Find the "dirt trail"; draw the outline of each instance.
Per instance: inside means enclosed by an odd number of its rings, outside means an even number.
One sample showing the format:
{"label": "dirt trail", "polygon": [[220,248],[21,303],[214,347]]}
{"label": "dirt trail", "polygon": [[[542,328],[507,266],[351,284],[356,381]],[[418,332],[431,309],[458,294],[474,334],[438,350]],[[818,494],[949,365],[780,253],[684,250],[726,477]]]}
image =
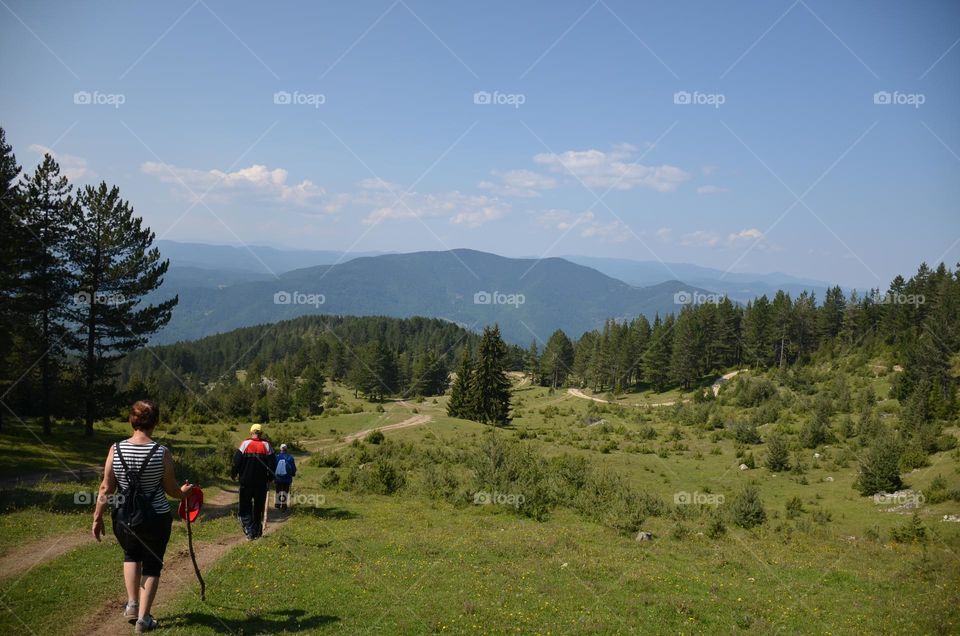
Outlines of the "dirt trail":
{"label": "dirt trail", "polygon": [[[651,403],[622,403],[608,400],[588,395],[579,389],[569,388],[567,393],[572,396],[597,402],[611,404],[620,404],[630,406],[659,407],[673,406],[678,402],[675,400]],[[727,373],[716,379],[711,386],[714,397],[718,396],[721,386],[735,376],[741,372],[741,370],[736,370]],[[690,401],[686,398],[684,402]]]}
{"label": "dirt trail", "polygon": [[71,481],[84,482],[99,478],[102,469],[102,465],[89,464],[75,467],[70,469],[50,470],[0,478],[0,490],[11,490],[17,488],[31,487],[45,481],[50,482],[67,482]]}
{"label": "dirt trail", "polygon": [[0,580],[16,577],[21,575],[36,566],[50,561],[92,540],[91,536],[88,532],[78,531],[71,532],[33,541],[17,547],[0,557]]}
{"label": "dirt trail", "polygon": [[340,445],[345,445],[364,438],[369,434],[377,430],[384,432],[406,428],[428,423],[433,419],[430,415],[416,415],[401,422],[374,428],[353,433],[344,437]]}
{"label": "dirt trail", "polygon": [[[93,541],[89,531],[74,530],[29,542],[17,547],[0,557],[0,580],[21,576],[34,567],[52,561],[76,548]],[[222,490],[205,502],[204,519],[211,520],[231,513],[231,508],[237,497],[237,492]],[[108,533],[103,539],[109,543],[115,543],[115,539]]]}
{"label": "dirt trail", "polygon": [[[185,590],[190,589],[199,596],[199,585],[195,577],[187,546],[183,547],[174,553],[167,553],[165,560],[163,574],[152,611],[163,627],[164,607]],[[76,626],[76,633],[94,634],[102,636],[127,635],[133,632],[130,622],[121,615],[126,598],[120,595],[95,610]],[[199,569],[205,574],[232,549],[247,542],[237,527],[237,536],[225,537],[211,543],[202,543],[202,530],[194,535],[194,545]],[[268,522],[264,532],[265,536],[274,532],[287,521],[287,517],[280,515],[268,509]],[[224,491],[204,504],[212,503],[217,506],[228,506],[236,499],[236,493]],[[208,588],[212,582],[205,576]]]}

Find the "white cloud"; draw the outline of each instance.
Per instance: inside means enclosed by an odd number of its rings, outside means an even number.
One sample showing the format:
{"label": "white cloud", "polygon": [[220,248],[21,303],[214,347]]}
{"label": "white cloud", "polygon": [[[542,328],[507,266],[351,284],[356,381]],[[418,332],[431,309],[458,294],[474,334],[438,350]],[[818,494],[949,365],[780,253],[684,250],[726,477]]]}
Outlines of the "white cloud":
{"label": "white cloud", "polygon": [[699,194],[711,194],[724,193],[729,191],[727,188],[719,186],[713,185],[704,185],[697,187],[696,192]]}
{"label": "white cloud", "polygon": [[665,227],[661,227],[655,233],[658,240],[662,242],[669,242],[672,237],[672,229]]}
{"label": "white cloud", "polygon": [[320,205],[325,197],[325,190],[307,179],[295,184],[288,184],[288,172],[281,168],[270,169],[265,166],[257,164],[231,172],[212,169],[207,171],[180,167],[157,162],[146,162],[141,165],[141,171],[145,174],[156,177],[162,182],[184,186],[189,190],[190,200],[201,197],[209,190],[211,194],[207,198],[224,201],[253,196],[265,197],[280,202],[303,206]]}
{"label": "white cloud", "polygon": [[542,190],[554,189],[558,185],[555,178],[532,171],[523,169],[517,169],[504,172],[494,171],[492,174],[499,178],[499,182],[483,181],[477,185],[482,189],[489,190],[501,196],[530,198],[539,197]]}
{"label": "white cloud", "polygon": [[748,228],[736,233],[732,233],[728,235],[728,244],[733,245],[744,242],[751,242],[765,239],[763,232],[756,228]]}
{"label": "white cloud", "polygon": [[81,157],[67,154],[61,154],[54,151],[50,148],[39,144],[33,144],[28,147],[30,151],[40,155],[49,154],[58,162],[62,175],[67,177],[70,181],[86,178],[96,178],[96,173],[89,169],[87,160]]}
{"label": "white cloud", "polygon": [[404,191],[399,188],[370,187],[358,193],[338,195],[338,206],[343,207],[371,207],[375,208],[362,220],[367,224],[372,224],[387,220],[438,218],[447,218],[451,223],[468,227],[477,227],[487,222],[501,218],[509,211],[510,205],[497,199],[483,195],[470,195],[455,191],[432,194]]}
{"label": "white cloud", "polygon": [[618,242],[625,240],[632,234],[629,228],[617,218],[605,223],[597,221],[596,216],[592,210],[579,214],[563,209],[550,209],[541,212],[536,218],[537,222],[543,226],[565,232],[577,230],[580,236],[586,238],[596,238]]}
{"label": "white cloud", "polygon": [[581,180],[589,187],[598,187],[622,190],[630,190],[636,187],[645,187],[661,192],[671,192],[677,189],[680,183],[689,179],[690,175],[682,169],[670,165],[646,166],[629,161],[636,149],[628,144],[620,144],[609,152],[592,149],[581,151],[570,150],[562,153],[539,153],[534,158],[535,162],[556,173],[569,173]]}
{"label": "white cloud", "polygon": [[719,236],[715,233],[709,231],[699,230],[694,232],[683,235],[680,241],[681,245],[695,247],[715,247],[719,245],[721,240]]}
{"label": "white cloud", "polygon": [[719,169],[719,167],[714,165],[705,165],[702,169],[702,173],[706,176],[710,176],[716,173]]}
{"label": "white cloud", "polygon": [[713,248],[720,247],[735,248],[758,241],[758,248],[763,249],[767,247],[765,236],[758,228],[748,228],[734,233],[729,233],[725,238],[716,232],[707,230],[699,230],[681,236],[680,244],[689,247],[706,247]]}

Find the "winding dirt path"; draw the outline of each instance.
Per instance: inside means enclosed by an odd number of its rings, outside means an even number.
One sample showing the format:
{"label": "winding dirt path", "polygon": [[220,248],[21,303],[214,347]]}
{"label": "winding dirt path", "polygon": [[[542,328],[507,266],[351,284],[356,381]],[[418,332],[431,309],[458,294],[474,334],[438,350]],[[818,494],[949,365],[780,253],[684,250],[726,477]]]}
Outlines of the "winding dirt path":
{"label": "winding dirt path", "polygon": [[[601,403],[612,404],[619,404],[629,406],[654,407],[663,407],[675,405],[678,401],[674,400],[650,403],[622,403],[601,398],[584,393],[581,389],[569,388],[567,391],[568,394],[578,398],[585,399]],[[743,370],[736,370],[727,373],[721,376],[714,381],[710,387],[713,393],[714,397],[718,396],[722,385],[740,373]],[[684,399],[683,402],[688,402],[690,399]]]}
{"label": "winding dirt path", "polygon": [[350,434],[344,437],[342,442],[337,446],[349,444],[356,440],[362,439],[371,433],[378,430],[384,432],[425,424],[433,420],[431,415],[416,415],[401,422],[365,430]]}
{"label": "winding dirt path", "polygon": [[42,482],[67,482],[71,481],[82,482],[98,479],[101,473],[103,465],[89,464],[68,469],[50,470],[0,478],[0,490],[11,490],[17,488],[25,488],[34,486]]}

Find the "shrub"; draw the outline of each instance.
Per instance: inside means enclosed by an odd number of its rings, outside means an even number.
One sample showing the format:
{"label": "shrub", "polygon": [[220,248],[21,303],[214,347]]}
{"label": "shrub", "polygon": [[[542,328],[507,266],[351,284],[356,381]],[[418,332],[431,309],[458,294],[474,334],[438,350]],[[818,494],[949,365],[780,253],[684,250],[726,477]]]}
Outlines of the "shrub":
{"label": "shrub", "polygon": [[763,524],[766,519],[766,513],[757,487],[753,484],[749,484],[742,489],[735,497],[731,505],[731,512],[733,520],[735,524],[744,528],[751,528]]}
{"label": "shrub", "polygon": [[899,468],[901,452],[900,446],[896,439],[888,432],[881,432],[875,438],[868,449],[862,456],[860,463],[859,472],[855,485],[860,494],[867,496],[880,492],[896,492],[902,485]]}
{"label": "shrub", "polygon": [[786,502],[785,507],[786,515],[787,519],[794,519],[804,512],[802,500],[797,496],[792,497]]}
{"label": "shrub", "polygon": [[742,422],[738,422],[734,428],[734,436],[737,442],[744,444],[757,444],[761,443],[761,439],[756,424]]}
{"label": "shrub", "polygon": [[385,436],[382,431],[381,432],[379,429],[372,431],[366,436],[365,441],[370,444],[377,445],[381,444],[385,440]]}
{"label": "shrub", "polygon": [[909,521],[902,526],[891,530],[891,537],[893,541],[901,543],[915,542],[918,543],[926,543],[928,536],[928,530],[920,520],[918,513],[914,512]]}
{"label": "shrub", "polygon": [[714,515],[711,519],[707,527],[706,534],[710,539],[717,539],[726,534],[726,526],[721,516],[719,515]]}
{"label": "shrub", "polygon": [[781,434],[773,433],[767,438],[767,448],[768,452],[765,461],[766,467],[773,472],[781,472],[790,469],[789,454],[789,449],[785,438]]}

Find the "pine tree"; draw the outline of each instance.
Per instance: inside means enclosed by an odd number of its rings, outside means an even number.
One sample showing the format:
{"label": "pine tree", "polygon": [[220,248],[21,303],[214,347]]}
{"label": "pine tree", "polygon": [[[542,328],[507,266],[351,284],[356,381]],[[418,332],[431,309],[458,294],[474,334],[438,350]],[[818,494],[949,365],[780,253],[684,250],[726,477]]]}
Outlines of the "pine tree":
{"label": "pine tree", "polygon": [[773,472],[782,472],[790,469],[789,454],[789,450],[786,439],[781,435],[777,433],[772,433],[766,440],[768,453],[765,462],[767,468]]}
{"label": "pine tree", "polygon": [[892,433],[884,429],[877,434],[867,450],[861,457],[858,477],[855,486],[862,495],[871,495],[881,492],[895,492],[902,487],[899,465],[902,449]]}
{"label": "pine tree", "polygon": [[134,213],[129,203],[120,198],[119,189],[103,182],[97,187],[87,186],[78,194],[72,210],[73,234],[67,244],[69,258],[74,274],[77,296],[85,302],[75,303],[70,312],[71,321],[76,327],[69,337],[71,347],[78,352],[81,362],[86,434],[92,435],[95,421],[113,396],[112,363],[118,356],[144,345],[149,336],[169,322],[178,297],[140,308],[143,297],[159,288],[170,262],[161,260],[159,250],[153,246],[155,235]]}
{"label": "pine tree", "polygon": [[474,414],[471,407],[470,398],[472,392],[474,368],[470,347],[464,347],[458,365],[454,382],[451,391],[451,396],[447,406],[447,412],[449,416],[464,419],[474,419]]}
{"label": "pine tree", "polygon": [[[19,249],[22,243],[19,209],[21,197],[18,181],[20,170],[11,146],[7,144],[5,130],[0,126],[0,235],[2,239],[0,243],[0,395],[6,395],[13,380],[9,371],[10,355],[14,340],[13,335],[18,323],[15,304],[16,290],[18,283],[18,269]],[[0,431],[6,410],[0,405]]]}
{"label": "pine tree", "polygon": [[543,382],[554,389],[565,384],[574,361],[574,351],[573,344],[562,330],[558,329],[552,334],[545,347],[541,362],[541,370]]}
{"label": "pine tree", "polygon": [[69,216],[72,203],[69,196],[71,188],[66,177],[60,175],[60,167],[50,154],[45,154],[42,162],[31,177],[25,179],[21,187],[23,194],[21,221],[23,231],[20,266],[21,276],[21,303],[30,324],[31,353],[36,358],[40,379],[39,411],[44,434],[51,434],[51,401],[58,364],[64,350],[63,341],[66,332],[64,311],[71,288],[69,272],[65,254],[69,231]]}
{"label": "pine tree", "polygon": [[670,372],[673,381],[679,383],[684,390],[689,389],[691,385],[698,377],[698,364],[702,356],[699,351],[694,322],[694,310],[686,306],[680,313],[673,330],[673,344],[671,353]]}
{"label": "pine tree", "polygon": [[501,337],[499,326],[485,328],[478,349],[477,359],[474,370],[469,402],[475,421],[500,426],[508,424],[510,420],[510,383],[505,370],[507,348]]}
{"label": "pine tree", "polygon": [[530,379],[531,383],[536,384],[540,382],[541,373],[540,358],[536,340],[532,340],[525,357],[525,370]]}
{"label": "pine tree", "polygon": [[[654,326],[650,344],[643,357],[643,373],[644,381],[653,386],[655,390],[659,392],[664,390],[670,377],[670,367],[673,332],[673,317],[671,314],[666,320]],[[657,316],[655,323],[659,321],[659,316]]]}

